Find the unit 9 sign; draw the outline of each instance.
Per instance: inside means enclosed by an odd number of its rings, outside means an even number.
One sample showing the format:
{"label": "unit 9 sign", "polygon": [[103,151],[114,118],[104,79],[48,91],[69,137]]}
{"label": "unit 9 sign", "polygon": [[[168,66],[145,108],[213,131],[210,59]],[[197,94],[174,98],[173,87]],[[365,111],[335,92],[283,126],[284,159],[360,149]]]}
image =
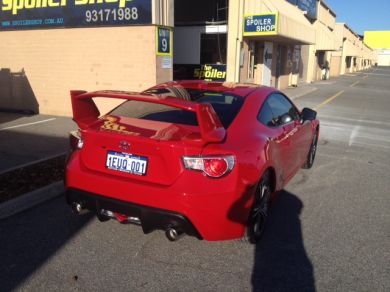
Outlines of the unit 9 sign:
{"label": "unit 9 sign", "polygon": [[156,34],[156,45],[157,55],[162,56],[172,56],[172,29],[164,27],[157,27]]}

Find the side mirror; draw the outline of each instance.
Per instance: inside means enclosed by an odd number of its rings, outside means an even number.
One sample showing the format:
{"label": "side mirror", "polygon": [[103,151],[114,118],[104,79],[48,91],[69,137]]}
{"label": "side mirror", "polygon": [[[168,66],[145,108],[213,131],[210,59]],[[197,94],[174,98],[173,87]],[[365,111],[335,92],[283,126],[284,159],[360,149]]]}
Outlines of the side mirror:
{"label": "side mirror", "polygon": [[291,116],[289,114],[285,114],[281,116],[280,120],[280,124],[283,125],[289,123],[293,120]]}
{"label": "side mirror", "polygon": [[309,108],[304,108],[301,113],[301,117],[303,121],[310,120],[315,120],[317,115],[317,112]]}

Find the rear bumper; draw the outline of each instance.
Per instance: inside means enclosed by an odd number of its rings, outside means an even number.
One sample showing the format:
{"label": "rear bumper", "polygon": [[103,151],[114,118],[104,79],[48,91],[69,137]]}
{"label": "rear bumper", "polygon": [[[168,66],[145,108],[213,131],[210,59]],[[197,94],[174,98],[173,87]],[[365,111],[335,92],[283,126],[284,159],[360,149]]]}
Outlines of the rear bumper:
{"label": "rear bumper", "polygon": [[184,215],[174,212],[150,207],[101,196],[97,194],[87,192],[76,189],[68,189],[66,192],[66,199],[68,204],[72,204],[74,202],[80,202],[87,209],[97,213],[98,212],[103,209],[133,217],[139,218],[141,223],[142,229],[145,234],[149,233],[157,229],[166,230],[170,228],[173,228],[189,235],[202,239],[199,233],[194,226]]}
{"label": "rear bumper", "polygon": [[185,171],[171,186],[163,186],[156,184],[140,182],[132,177],[122,178],[90,170],[84,166],[78,153],[73,153],[70,158],[66,167],[65,184],[68,200],[84,198],[89,202],[87,208],[96,211],[96,204],[105,204],[105,208],[98,206],[102,209],[127,214],[144,220],[143,227],[146,233],[154,229],[161,229],[166,230],[167,224],[176,224],[183,229],[182,232],[210,241],[221,240],[227,240],[242,237],[244,234],[255,188],[248,182],[237,176],[238,171],[232,172],[227,176],[220,179],[212,179],[205,177],[201,172]]}

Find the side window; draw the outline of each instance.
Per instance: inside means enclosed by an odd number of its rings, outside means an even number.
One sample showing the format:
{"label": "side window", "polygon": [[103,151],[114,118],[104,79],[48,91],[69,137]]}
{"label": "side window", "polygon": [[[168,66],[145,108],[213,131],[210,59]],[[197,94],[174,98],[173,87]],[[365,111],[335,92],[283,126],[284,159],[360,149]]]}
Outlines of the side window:
{"label": "side window", "polygon": [[289,108],[288,113],[293,119],[294,120],[299,120],[301,118],[298,110],[284,95],[280,94],[275,94],[278,95],[283,103]]}
{"label": "side window", "polygon": [[290,115],[293,120],[299,120],[300,116],[299,112],[293,104],[283,95],[278,93],[274,93],[269,96],[264,103],[260,111],[258,116],[258,120],[263,124],[269,127],[281,126],[281,117],[286,114]]}
{"label": "side window", "polygon": [[283,95],[278,93],[273,93],[275,94],[270,95],[267,100],[272,111],[274,116],[274,120],[276,121],[280,121],[280,119],[283,115],[288,114],[290,115],[293,120],[299,120],[300,116],[298,111],[292,103]]}
{"label": "side window", "polygon": [[266,100],[263,105],[258,116],[258,120],[263,124],[267,126],[271,127],[275,126],[273,119],[273,113],[269,105],[267,100]]}

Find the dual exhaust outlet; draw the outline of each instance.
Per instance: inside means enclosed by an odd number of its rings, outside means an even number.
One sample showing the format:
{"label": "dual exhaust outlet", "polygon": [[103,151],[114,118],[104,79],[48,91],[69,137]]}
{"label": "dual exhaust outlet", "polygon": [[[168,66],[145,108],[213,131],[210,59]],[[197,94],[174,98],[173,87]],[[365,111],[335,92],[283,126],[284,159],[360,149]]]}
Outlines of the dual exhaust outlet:
{"label": "dual exhaust outlet", "polygon": [[[111,219],[115,219],[122,223],[131,223],[135,224],[140,225],[141,223],[140,219],[136,217],[118,218],[115,214],[114,212],[102,209],[98,211],[97,216],[100,221],[107,221],[105,220],[100,220],[104,218]],[[169,228],[165,230],[165,234],[168,240],[174,242],[172,241],[176,241],[184,235],[184,233],[179,230],[172,227],[169,227]],[[72,212],[77,215],[81,215],[89,212],[89,210],[85,208],[84,204],[80,202],[72,202],[71,205]]]}

